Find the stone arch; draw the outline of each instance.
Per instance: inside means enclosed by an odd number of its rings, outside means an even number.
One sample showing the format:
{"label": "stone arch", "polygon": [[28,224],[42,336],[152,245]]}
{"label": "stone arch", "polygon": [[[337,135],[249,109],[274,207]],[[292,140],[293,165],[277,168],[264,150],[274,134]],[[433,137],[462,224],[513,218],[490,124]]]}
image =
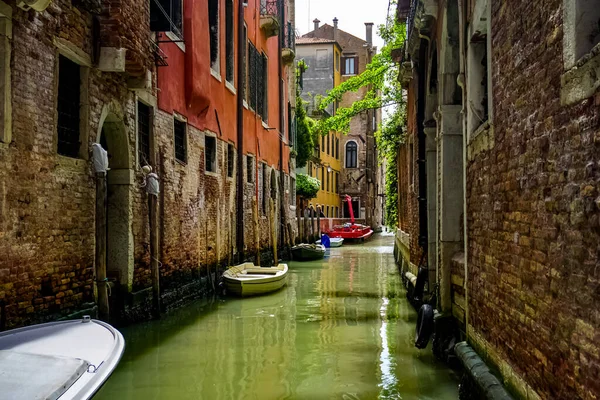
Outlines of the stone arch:
{"label": "stone arch", "polygon": [[106,256],[107,275],[116,279],[127,291],[131,291],[133,283],[134,250],[132,220],[133,222],[133,212],[132,208],[134,175],[133,166],[133,157],[127,128],[124,122],[124,116],[120,103],[113,101],[104,106],[101,114],[96,141],[108,152],[109,162],[109,170],[107,174],[107,195],[106,208],[107,242]]}

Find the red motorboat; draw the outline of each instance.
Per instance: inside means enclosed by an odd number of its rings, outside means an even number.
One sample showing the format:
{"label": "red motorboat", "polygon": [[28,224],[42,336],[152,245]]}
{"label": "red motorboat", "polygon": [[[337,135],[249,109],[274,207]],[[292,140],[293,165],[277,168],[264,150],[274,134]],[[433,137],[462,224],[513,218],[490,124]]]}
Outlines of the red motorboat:
{"label": "red motorboat", "polygon": [[370,226],[355,223],[354,213],[353,211],[351,198],[349,195],[345,195],[345,200],[347,203],[351,221],[342,225],[336,225],[330,231],[326,233],[329,237],[336,238],[342,238],[346,240],[352,240],[363,241],[369,238],[374,233]]}

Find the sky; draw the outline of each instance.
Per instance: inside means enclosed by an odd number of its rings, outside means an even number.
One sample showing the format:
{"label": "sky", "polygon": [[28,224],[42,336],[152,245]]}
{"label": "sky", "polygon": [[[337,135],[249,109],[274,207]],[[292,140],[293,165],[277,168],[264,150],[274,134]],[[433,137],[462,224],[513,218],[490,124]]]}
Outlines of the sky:
{"label": "sky", "polygon": [[333,25],[332,21],[336,16],[339,20],[338,25],[339,29],[343,30],[365,40],[365,22],[374,22],[374,44],[379,48],[383,47],[383,42],[377,33],[379,25],[385,23],[388,8],[389,0],[296,0],[296,28],[301,35],[313,30],[313,21],[316,17],[321,21],[321,25],[326,23]]}

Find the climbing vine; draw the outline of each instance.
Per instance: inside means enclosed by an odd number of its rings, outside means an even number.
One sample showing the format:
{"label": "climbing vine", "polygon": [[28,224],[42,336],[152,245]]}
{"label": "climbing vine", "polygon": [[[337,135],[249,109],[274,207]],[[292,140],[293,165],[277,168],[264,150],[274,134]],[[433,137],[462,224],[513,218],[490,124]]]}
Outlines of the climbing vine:
{"label": "climbing vine", "polygon": [[[350,129],[350,123],[353,118],[369,110],[384,109],[384,120],[375,135],[380,158],[379,162],[385,164],[386,192],[386,224],[393,229],[397,226],[398,214],[397,154],[399,145],[403,142],[406,122],[406,106],[401,85],[398,79],[399,66],[393,57],[393,51],[403,48],[406,37],[406,27],[404,23],[398,22],[393,13],[387,17],[386,24],[379,26],[379,33],[385,43],[378,54],[374,55],[372,60],[361,74],[350,78],[329,92],[327,96],[322,99],[320,106],[322,110],[335,101],[340,101],[345,93],[366,90],[365,95],[359,100],[347,107],[339,108],[335,115],[316,121],[314,129],[318,134],[325,135],[331,131],[348,133]],[[397,0],[391,0],[390,9],[396,9]]]}

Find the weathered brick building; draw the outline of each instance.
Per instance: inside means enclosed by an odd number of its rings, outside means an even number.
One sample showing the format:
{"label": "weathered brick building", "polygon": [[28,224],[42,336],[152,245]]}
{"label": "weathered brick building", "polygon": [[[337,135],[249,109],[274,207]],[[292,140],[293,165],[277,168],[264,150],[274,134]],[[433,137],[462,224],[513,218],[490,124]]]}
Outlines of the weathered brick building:
{"label": "weathered brick building", "polygon": [[593,305],[599,298],[597,277],[600,209],[599,204],[600,71],[599,32],[600,7],[596,1],[551,0],[506,2],[488,0],[452,1],[415,0],[399,3],[399,19],[407,18],[408,36],[401,62],[402,78],[408,90],[408,116],[407,139],[399,151],[399,196],[400,218],[397,244],[407,271],[421,265],[429,267],[429,288],[439,284],[438,310],[458,321],[463,337],[490,364],[496,366],[501,379],[516,397],[531,399],[596,399],[600,394],[598,382],[600,321]]}
{"label": "weathered brick building", "polygon": [[[66,316],[80,312],[95,312],[99,292],[109,286],[111,318],[137,319],[144,317],[152,296],[151,253],[148,196],[141,167],[150,164],[160,179],[156,224],[158,243],[156,251],[163,309],[203,292],[216,277],[217,266],[234,259],[252,257],[255,247],[251,200],[264,192],[274,198],[280,246],[293,234],[293,159],[288,158],[293,137],[293,99],[287,95],[293,76],[286,66],[293,54],[293,28],[286,22],[294,1],[249,2],[243,24],[238,19],[239,1],[210,1],[214,13],[194,2],[169,1],[29,0],[25,2],[0,2],[1,83],[0,118],[0,330]],[[97,142],[108,151],[109,166],[105,204],[98,195],[91,148]],[[268,89],[262,91],[263,119],[249,111],[256,102],[259,59],[269,77]],[[261,251],[268,249],[269,238],[266,209],[260,221]],[[108,282],[97,278],[97,258],[105,259]],[[237,124],[239,92],[245,93],[242,124]],[[246,57],[246,39],[238,41],[238,35],[253,42],[259,50]],[[245,144],[240,152],[237,139],[240,125],[244,131]],[[101,241],[95,228],[106,224]],[[239,153],[252,155],[237,162]],[[257,168],[257,160],[265,163],[264,169]],[[240,186],[245,196],[237,200]],[[248,79],[246,91],[240,87]]]}

